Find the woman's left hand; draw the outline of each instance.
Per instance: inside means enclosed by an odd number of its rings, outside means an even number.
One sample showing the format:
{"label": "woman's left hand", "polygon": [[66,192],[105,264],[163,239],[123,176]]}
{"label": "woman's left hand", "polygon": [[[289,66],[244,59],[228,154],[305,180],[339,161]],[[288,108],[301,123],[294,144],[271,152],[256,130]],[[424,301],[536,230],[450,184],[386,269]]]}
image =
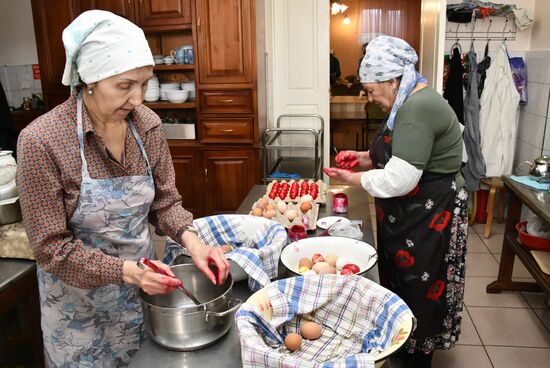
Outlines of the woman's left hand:
{"label": "woman's left hand", "polygon": [[[211,280],[213,284],[220,285],[224,283],[230,271],[230,265],[221,248],[219,247],[213,247],[205,245],[198,237],[197,235],[190,232],[184,232],[180,243],[185,245],[194,262],[201,271]],[[211,268],[210,265],[215,265],[215,268]]]}
{"label": "woman's left hand", "polygon": [[332,167],[330,168],[324,168],[323,170],[330,178],[338,180],[343,182],[347,184],[357,185],[361,185],[361,178],[364,172],[356,172],[346,169]]}

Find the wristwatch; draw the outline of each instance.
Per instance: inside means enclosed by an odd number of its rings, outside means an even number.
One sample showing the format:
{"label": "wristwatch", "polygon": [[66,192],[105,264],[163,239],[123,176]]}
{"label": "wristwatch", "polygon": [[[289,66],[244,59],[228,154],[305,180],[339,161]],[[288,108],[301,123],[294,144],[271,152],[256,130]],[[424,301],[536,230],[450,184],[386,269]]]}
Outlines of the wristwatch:
{"label": "wristwatch", "polygon": [[194,226],[190,225],[186,226],[183,229],[182,235],[186,232],[190,232],[196,235],[198,235],[198,231],[197,230]]}

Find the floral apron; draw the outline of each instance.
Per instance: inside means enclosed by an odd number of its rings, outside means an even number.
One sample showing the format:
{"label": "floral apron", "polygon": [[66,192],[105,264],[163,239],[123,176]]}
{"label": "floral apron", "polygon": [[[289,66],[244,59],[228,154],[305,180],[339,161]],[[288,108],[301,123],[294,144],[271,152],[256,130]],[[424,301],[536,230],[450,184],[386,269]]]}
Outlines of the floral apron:
{"label": "floral apron", "polygon": [[[111,284],[92,289],[81,289],[69,286],[55,276],[39,268],[38,273],[46,367],[116,367],[128,365],[132,354],[138,350],[145,336],[137,286]],[[85,247],[99,249],[109,255],[128,260],[136,260],[140,257],[151,257],[154,253],[148,222],[148,213],[155,194],[152,172],[142,143],[130,119],[128,124],[147,163],[148,174],[143,176],[130,176],[102,179],[91,179],[84,154],[84,143],[82,123],[82,98],[79,94],[77,101],[78,136],[82,163],[82,180],[79,200],[74,214],[68,224],[76,239],[81,239]]]}
{"label": "floral apron", "polygon": [[[436,349],[448,349],[457,341],[460,329],[464,290],[467,229],[467,194],[464,189],[456,190],[455,174],[440,174],[424,171],[418,185],[409,193],[401,197],[389,198],[376,198],[377,237],[379,256],[379,273],[381,284],[398,294],[412,310],[418,321],[417,327],[407,345],[410,353],[417,350],[429,353]],[[378,132],[371,146],[370,154],[375,168],[383,168],[391,156],[392,133],[384,124]]]}

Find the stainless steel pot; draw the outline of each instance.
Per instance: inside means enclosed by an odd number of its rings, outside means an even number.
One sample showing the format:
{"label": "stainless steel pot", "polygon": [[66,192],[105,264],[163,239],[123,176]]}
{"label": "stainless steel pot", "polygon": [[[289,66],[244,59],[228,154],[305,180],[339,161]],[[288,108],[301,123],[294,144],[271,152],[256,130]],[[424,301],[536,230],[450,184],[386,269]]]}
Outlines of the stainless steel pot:
{"label": "stainless steel pot", "polygon": [[3,200],[0,200],[0,225],[10,224],[13,223],[18,222],[22,220],[22,215],[20,206],[19,201],[19,197],[15,197],[7,199]]}
{"label": "stainless steel pot", "polygon": [[242,303],[239,299],[231,298],[231,293],[233,282],[230,274],[224,284],[217,286],[212,284],[194,264],[182,264],[171,267],[175,276],[183,281],[186,288],[197,297],[202,304],[197,306],[181,292],[177,291],[167,294],[151,296],[140,290],[140,296],[143,309],[145,323],[149,334],[154,341],[161,346],[171,350],[186,351],[196,350],[212,344],[226,333],[230,329],[233,318],[233,314]]}

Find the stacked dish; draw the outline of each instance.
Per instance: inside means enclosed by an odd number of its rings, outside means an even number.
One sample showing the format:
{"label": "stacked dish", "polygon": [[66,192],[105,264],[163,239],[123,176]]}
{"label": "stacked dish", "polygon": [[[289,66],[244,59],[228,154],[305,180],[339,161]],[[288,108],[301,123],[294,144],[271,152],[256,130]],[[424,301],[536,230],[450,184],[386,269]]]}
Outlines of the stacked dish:
{"label": "stacked dish", "polygon": [[160,96],[159,80],[156,76],[152,76],[154,77],[150,79],[147,84],[147,88],[146,92],[144,96],[144,100],[147,102],[153,102],[158,100]]}
{"label": "stacked dish", "polygon": [[153,55],[153,58],[156,65],[164,64],[163,55]]}
{"label": "stacked dish", "polygon": [[181,85],[181,89],[184,90],[189,90],[189,97],[190,99],[194,99],[196,98],[195,91],[195,85],[194,81],[190,81],[188,82],[182,82]]}
{"label": "stacked dish", "polygon": [[169,102],[174,103],[183,103],[187,100],[189,95],[189,91],[187,90],[166,90],[165,93]]}
{"label": "stacked dish", "polygon": [[166,91],[180,90],[180,83],[174,82],[170,83],[161,83],[160,86],[160,99],[167,102],[168,98],[166,94]]}

